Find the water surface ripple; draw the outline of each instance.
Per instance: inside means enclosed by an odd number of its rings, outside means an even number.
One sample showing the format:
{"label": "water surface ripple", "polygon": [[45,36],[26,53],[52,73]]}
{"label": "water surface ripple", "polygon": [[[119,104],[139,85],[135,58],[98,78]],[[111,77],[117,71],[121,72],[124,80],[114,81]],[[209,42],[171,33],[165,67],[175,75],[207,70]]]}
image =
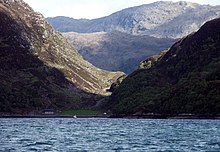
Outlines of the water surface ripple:
{"label": "water surface ripple", "polygon": [[19,119],[14,118],[12,119],[0,119],[0,152],[39,152],[43,151],[60,152],[60,151],[69,152],[80,151],[78,152],[97,151],[103,152],[110,151],[138,151],[143,152],[147,151],[152,152],[199,152],[220,152],[220,120],[172,120],[124,119],[75,119],[67,118],[63,119],[59,118],[41,119],[36,118],[30,119],[19,118]]}

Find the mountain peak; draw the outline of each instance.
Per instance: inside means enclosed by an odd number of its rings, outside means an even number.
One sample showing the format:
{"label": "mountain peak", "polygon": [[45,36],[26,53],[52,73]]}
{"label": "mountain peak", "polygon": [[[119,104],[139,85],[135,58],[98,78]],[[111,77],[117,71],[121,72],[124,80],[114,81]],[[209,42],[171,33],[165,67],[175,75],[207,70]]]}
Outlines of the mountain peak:
{"label": "mountain peak", "polygon": [[62,20],[55,18],[48,18],[49,23],[53,25],[56,30],[63,32],[72,32],[85,33],[100,32],[104,31],[105,32],[117,31],[124,32],[129,34],[138,35],[148,35],[153,36],[159,38],[180,38],[185,36],[199,29],[205,22],[215,18],[219,17],[220,13],[220,6],[200,5],[196,3],[182,1],[178,2],[164,1],[160,1],[149,4],[146,4],[129,8],[124,9],[118,12],[116,12],[108,16],[96,19],[90,20],[76,20],[67,18]]}

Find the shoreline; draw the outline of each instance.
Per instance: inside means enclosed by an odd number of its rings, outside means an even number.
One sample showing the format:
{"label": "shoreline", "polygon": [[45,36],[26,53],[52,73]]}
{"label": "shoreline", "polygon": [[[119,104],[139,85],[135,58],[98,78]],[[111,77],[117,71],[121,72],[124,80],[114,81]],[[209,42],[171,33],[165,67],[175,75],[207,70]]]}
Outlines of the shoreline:
{"label": "shoreline", "polygon": [[80,118],[103,118],[116,119],[114,118],[123,119],[207,119],[220,120],[220,115],[184,115],[166,115],[154,114],[150,114],[148,115],[77,115],[76,117],[73,115],[1,115],[0,118],[71,118],[75,119]]}
{"label": "shoreline", "polygon": [[96,115],[85,116],[83,115],[79,115],[76,117],[73,115],[8,115],[8,116],[6,115],[4,116],[0,116],[0,118],[71,118],[75,119],[80,118],[109,118],[107,117]]}
{"label": "shoreline", "polygon": [[196,115],[192,114],[181,114],[177,115],[176,113],[176,115],[164,114],[165,115],[161,114],[148,114],[144,115],[113,115],[109,117],[112,118],[120,118],[137,119],[215,119],[220,120],[220,115],[205,115],[203,114],[199,115],[201,114]]}

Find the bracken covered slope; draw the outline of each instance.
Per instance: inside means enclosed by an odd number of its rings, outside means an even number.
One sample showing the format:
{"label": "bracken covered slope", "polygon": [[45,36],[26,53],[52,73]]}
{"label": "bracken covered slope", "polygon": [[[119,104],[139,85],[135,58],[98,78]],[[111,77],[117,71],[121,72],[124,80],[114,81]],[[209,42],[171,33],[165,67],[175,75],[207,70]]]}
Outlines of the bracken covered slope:
{"label": "bracken covered slope", "polygon": [[57,32],[46,22],[41,14],[36,13],[25,3],[21,0],[0,0],[0,112],[5,112],[20,113],[34,111],[45,108],[53,108],[58,109],[74,107],[87,107],[95,104],[95,94],[106,95],[106,88],[108,88],[112,80],[123,73],[111,73],[97,68],[83,59],[81,55],[66,41],[61,34]]}
{"label": "bracken covered slope", "polygon": [[154,56],[141,63],[140,69],[135,71],[124,80],[119,87],[114,90],[109,102],[108,107],[116,114],[152,113],[165,114],[181,114],[185,113],[200,114],[220,114],[220,18],[208,22],[197,32],[188,36],[176,43],[166,52],[161,53],[159,56]]}
{"label": "bracken covered slope", "polygon": [[126,73],[130,73],[134,71],[138,67],[139,63],[147,57],[158,53],[162,50],[169,48],[175,41],[174,39],[162,38],[158,38],[147,36],[137,36],[125,33],[120,32],[112,32],[108,33],[104,32],[92,33],[77,33],[73,32],[63,33],[64,37],[66,37],[69,41],[71,43],[77,48],[82,56],[91,63],[98,67],[106,70],[115,71],[122,71]]}

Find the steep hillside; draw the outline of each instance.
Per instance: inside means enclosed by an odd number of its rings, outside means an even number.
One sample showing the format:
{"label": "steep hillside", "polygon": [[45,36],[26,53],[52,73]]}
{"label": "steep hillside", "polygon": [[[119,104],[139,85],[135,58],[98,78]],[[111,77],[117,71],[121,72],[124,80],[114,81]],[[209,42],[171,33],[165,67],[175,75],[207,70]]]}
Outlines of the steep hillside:
{"label": "steep hillside", "polygon": [[131,34],[138,35],[148,35],[160,38],[181,38],[197,30],[207,21],[216,18],[220,16],[220,6],[201,5],[194,3],[186,2],[182,1],[178,2],[163,1],[159,1],[151,4],[147,4],[135,7],[125,9],[118,12],[112,14],[106,17],[90,20],[82,19],[78,20],[66,17],[62,17],[48,18],[49,23],[52,24],[55,29],[62,32],[77,32],[81,33],[104,32],[119,31]]}
{"label": "steep hillside", "polygon": [[148,56],[159,53],[160,51],[168,48],[174,43],[174,39],[161,39],[148,36],[136,36],[120,32],[112,32],[108,33],[102,32],[97,33],[83,34],[70,32],[68,33],[63,33],[64,37],[66,37],[77,49],[83,57],[94,65],[98,67],[106,70],[115,71],[122,71],[126,73],[130,73],[136,69],[141,61],[145,59]]}
{"label": "steep hillside", "polygon": [[132,114],[137,113],[142,114],[146,113],[165,114],[181,114],[185,113],[198,114],[220,114],[220,38],[220,18],[208,22],[197,32],[188,36],[176,43],[166,52],[164,52],[157,56],[154,56],[142,62],[139,70],[137,70],[127,77],[114,91],[107,106],[116,114]]}
{"label": "steep hillside", "polygon": [[23,113],[33,111],[38,111],[45,108],[63,109],[67,108],[88,107],[94,105],[98,97],[94,94],[106,95],[106,90],[114,79],[121,75],[123,73],[111,73],[97,68],[83,59],[81,55],[66,41],[60,33],[55,32],[51,26],[47,23],[41,14],[36,13],[25,3],[21,0],[1,0],[0,3],[0,83],[0,112]]}

